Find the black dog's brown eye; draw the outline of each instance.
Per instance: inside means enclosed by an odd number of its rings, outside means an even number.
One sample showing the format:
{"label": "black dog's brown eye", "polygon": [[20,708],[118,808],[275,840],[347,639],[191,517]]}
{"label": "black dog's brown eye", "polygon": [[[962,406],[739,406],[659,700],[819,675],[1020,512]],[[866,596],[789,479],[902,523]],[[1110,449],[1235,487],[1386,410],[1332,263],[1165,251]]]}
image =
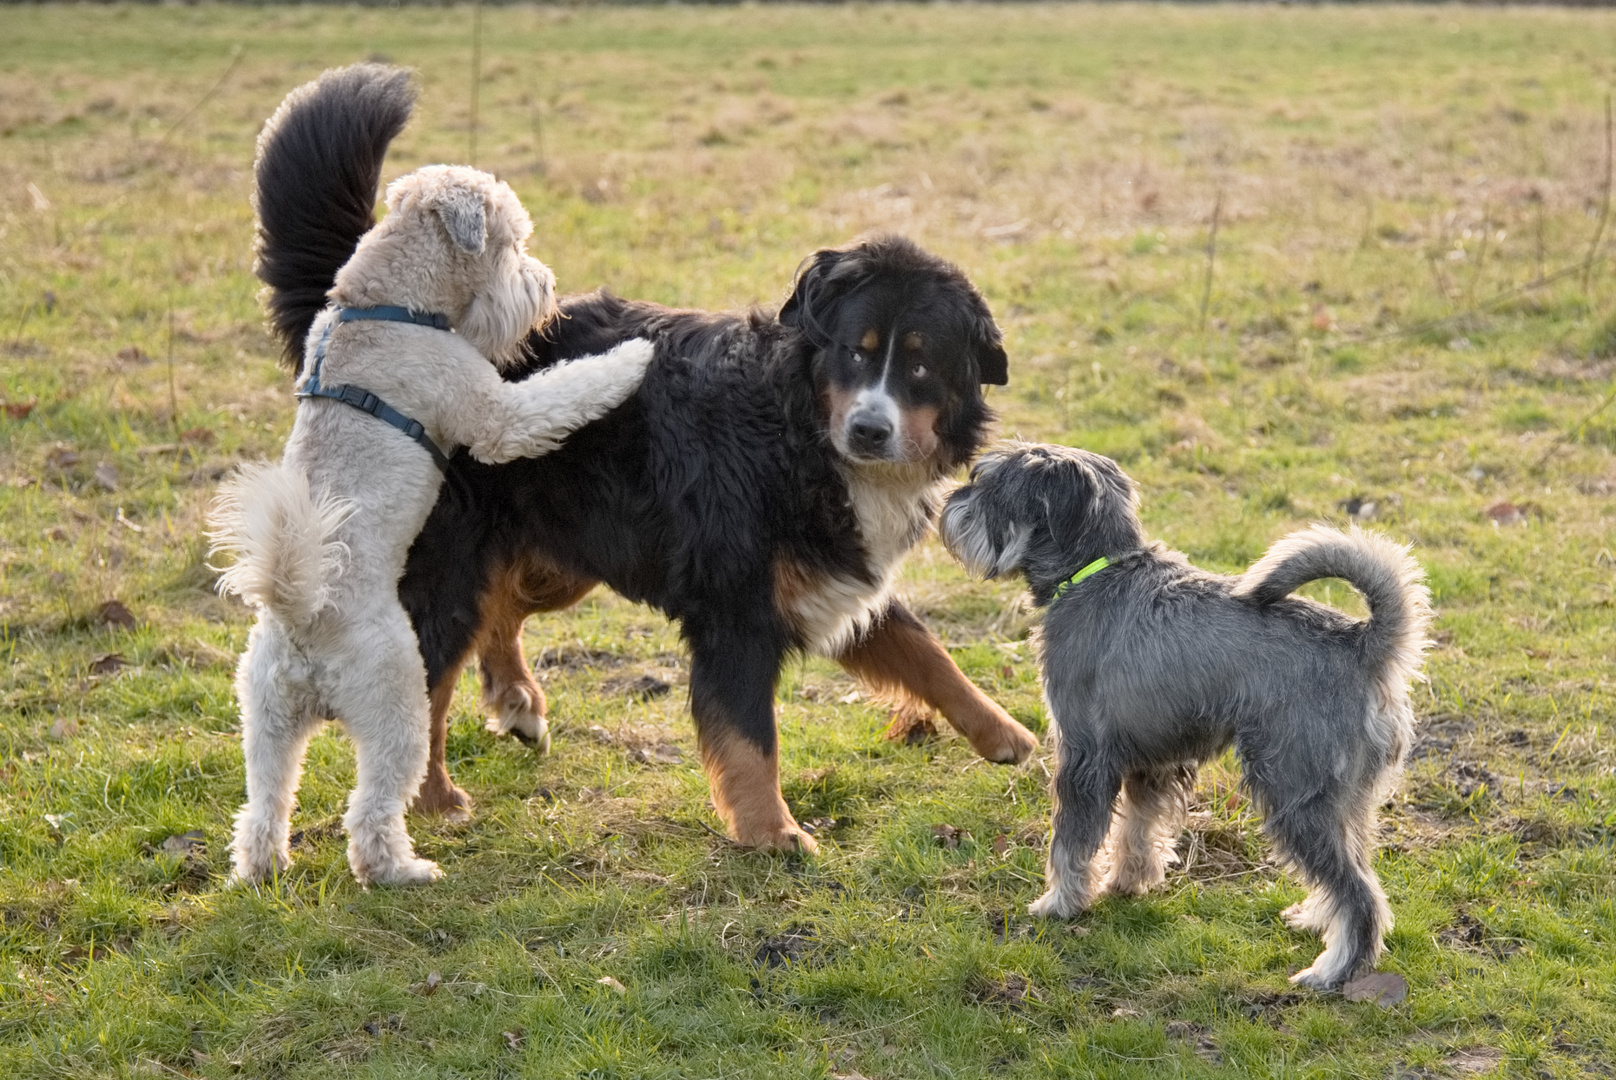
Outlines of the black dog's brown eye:
{"label": "black dog's brown eye", "polygon": [[922,364],[915,364],[911,370],[911,376],[917,380],[926,376],[929,370]]}

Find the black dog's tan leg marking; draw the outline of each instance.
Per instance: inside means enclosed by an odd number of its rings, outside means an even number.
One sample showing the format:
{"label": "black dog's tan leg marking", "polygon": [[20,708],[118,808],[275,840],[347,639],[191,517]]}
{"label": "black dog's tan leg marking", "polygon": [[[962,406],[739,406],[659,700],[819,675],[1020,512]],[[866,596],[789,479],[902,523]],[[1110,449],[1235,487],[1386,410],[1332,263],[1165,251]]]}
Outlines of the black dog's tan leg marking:
{"label": "black dog's tan leg marking", "polygon": [[480,602],[481,622],[474,647],[479,655],[484,706],[489,714],[488,729],[497,734],[511,734],[548,752],[550,742],[545,694],[533,677],[522,650],[522,625],[530,613],[563,609],[576,603],[594,587],[595,581],[566,574],[550,565],[530,557],[521,558],[494,575]]}
{"label": "black dog's tan leg marking", "polygon": [[[521,557],[493,574],[479,601],[480,623],[472,645],[481,658],[484,679],[483,700],[498,710],[502,720],[506,717],[505,704],[524,707],[524,717],[535,717],[543,724],[546,704],[542,690],[533,679],[522,654],[521,627],[528,614],[567,607],[581,599],[596,583],[591,580],[573,577],[535,559]],[[449,714],[458,677],[467,657],[463,656],[447,667],[429,693],[431,724],[427,775],[412,807],[418,812],[441,813],[461,821],[470,817],[472,798],[452,781],[446,766],[446,741]]]}
{"label": "black dog's tan leg marking", "polygon": [[709,782],[715,810],[739,845],[767,851],[817,851],[817,843],[801,830],[780,793],[777,752],[767,752],[733,728],[721,727],[715,735],[697,734],[704,766]]}
{"label": "black dog's tan leg marking", "polygon": [[815,841],[801,830],[782,797],[779,785],[778,742],[774,706],[776,683],[787,643],[784,632],[765,607],[738,600],[728,616],[686,620],[685,629],[691,648],[691,709],[716,811],[734,839],[745,846],[766,850],[816,851]]}
{"label": "black dog's tan leg marking", "polygon": [[894,600],[874,625],[834,657],[844,668],[879,691],[903,699],[907,698],[938,710],[982,757],[998,763],[1015,763],[1025,760],[1037,746],[1037,739],[965,677],[938,639],[911,613]]}
{"label": "black dog's tan leg marking", "polygon": [[464,659],[449,666],[437,684],[429,689],[430,725],[429,758],[426,774],[410,808],[416,813],[439,814],[457,821],[470,820],[473,804],[471,797],[451,780],[446,767],[447,717],[451,707],[456,684]]}

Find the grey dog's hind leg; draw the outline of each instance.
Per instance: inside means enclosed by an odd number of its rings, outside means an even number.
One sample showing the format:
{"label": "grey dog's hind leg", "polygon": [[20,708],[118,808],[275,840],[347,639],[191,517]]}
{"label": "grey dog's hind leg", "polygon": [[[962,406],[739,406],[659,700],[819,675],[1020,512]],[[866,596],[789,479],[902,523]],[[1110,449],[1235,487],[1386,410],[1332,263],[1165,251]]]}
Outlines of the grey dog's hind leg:
{"label": "grey dog's hind leg", "polygon": [[1111,824],[1113,803],[1122,783],[1121,771],[1114,763],[1089,747],[1067,744],[1063,738],[1052,788],[1054,806],[1052,835],[1046,865],[1046,892],[1028,907],[1034,916],[1065,918],[1076,914],[1087,907],[1091,899],[1091,861],[1103,842]]}
{"label": "grey dog's hind leg", "polygon": [[1373,830],[1371,810],[1362,804],[1362,797],[1335,790],[1267,816],[1265,828],[1282,857],[1296,869],[1312,891],[1306,899],[1285,912],[1286,921],[1295,928],[1318,931],[1327,946],[1310,967],[1291,977],[1293,982],[1323,990],[1333,989],[1372,966],[1381,951],[1383,935],[1392,922],[1388,903],[1370,864]]}
{"label": "grey dog's hind leg", "polygon": [[1195,782],[1198,766],[1188,762],[1152,767],[1129,773],[1124,780],[1116,827],[1112,866],[1102,891],[1126,894],[1142,894],[1164,881],[1166,864],[1177,859],[1171,852],[1172,844],[1182,823]]}

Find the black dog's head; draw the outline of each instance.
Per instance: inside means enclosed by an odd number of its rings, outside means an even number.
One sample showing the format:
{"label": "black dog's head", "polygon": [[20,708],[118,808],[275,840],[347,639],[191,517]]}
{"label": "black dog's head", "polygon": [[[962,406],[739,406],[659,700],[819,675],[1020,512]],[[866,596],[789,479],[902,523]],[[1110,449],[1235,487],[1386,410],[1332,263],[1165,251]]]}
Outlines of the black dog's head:
{"label": "black dog's head", "polygon": [[983,298],[960,269],[900,237],[880,235],[843,248],[820,250],[808,260],[779,315],[779,322],[799,329],[815,347],[814,380],[835,450],[853,463],[931,462],[949,469],[965,462],[978,448],[991,415],[982,399],[979,385],[1007,383],[1007,360],[998,329]]}
{"label": "black dog's head", "polygon": [[1111,459],[1082,450],[1058,445],[1008,443],[984,455],[972,470],[970,481],[950,494],[941,515],[940,534],[947,549],[972,573],[989,578],[1016,570],[1024,574],[1040,602],[1048,598],[1045,590],[1097,557],[1120,555],[1143,544],[1133,483]]}

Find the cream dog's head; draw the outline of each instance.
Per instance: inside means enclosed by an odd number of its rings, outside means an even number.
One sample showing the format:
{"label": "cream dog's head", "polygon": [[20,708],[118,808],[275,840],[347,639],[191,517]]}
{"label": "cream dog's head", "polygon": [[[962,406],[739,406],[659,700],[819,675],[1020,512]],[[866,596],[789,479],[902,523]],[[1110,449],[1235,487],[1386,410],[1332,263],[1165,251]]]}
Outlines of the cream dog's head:
{"label": "cream dog's head", "polygon": [[399,305],[421,312],[442,312],[456,331],[499,367],[516,361],[528,332],[555,314],[554,277],[549,268],[525,252],[533,224],[512,189],[489,174],[463,166],[426,166],[391,182],[386,193],[387,217],[361,239],[353,255],[338,273],[329,299],[348,307]]}

